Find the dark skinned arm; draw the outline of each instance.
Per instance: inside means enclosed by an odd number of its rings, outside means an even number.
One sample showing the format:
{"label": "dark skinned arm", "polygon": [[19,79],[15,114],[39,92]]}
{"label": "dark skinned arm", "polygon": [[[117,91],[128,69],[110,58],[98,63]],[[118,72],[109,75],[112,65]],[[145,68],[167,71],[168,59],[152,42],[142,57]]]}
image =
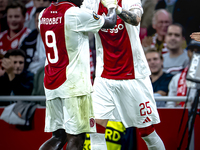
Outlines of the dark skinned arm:
{"label": "dark skinned arm", "polygon": [[108,11],[108,13],[106,17],[105,16],[105,21],[103,26],[101,27],[106,29],[110,28],[114,28],[116,24],[117,18],[117,16],[115,8],[109,8]]}

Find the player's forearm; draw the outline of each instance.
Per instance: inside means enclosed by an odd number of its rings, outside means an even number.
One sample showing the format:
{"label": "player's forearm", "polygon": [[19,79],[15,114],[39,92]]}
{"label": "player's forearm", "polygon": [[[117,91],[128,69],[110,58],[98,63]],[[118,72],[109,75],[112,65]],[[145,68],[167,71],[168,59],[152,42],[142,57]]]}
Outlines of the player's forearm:
{"label": "player's forearm", "polygon": [[136,26],[140,23],[142,14],[140,9],[132,9],[129,11],[126,10],[122,8],[122,10],[120,14],[117,15],[124,21],[132,25]]}
{"label": "player's forearm", "polygon": [[110,8],[109,10],[108,8],[108,13],[106,17],[105,18],[105,22],[102,28],[114,28],[116,24],[117,18],[117,16],[115,8]]}

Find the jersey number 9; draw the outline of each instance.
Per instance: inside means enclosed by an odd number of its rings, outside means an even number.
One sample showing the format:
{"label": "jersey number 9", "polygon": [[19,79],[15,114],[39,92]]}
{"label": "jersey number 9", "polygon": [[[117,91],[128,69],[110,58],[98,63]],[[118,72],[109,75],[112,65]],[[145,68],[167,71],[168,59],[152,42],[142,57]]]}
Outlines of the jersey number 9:
{"label": "jersey number 9", "polygon": [[[47,54],[47,58],[49,61],[49,62],[53,64],[53,63],[57,63],[58,61],[58,52],[56,44],[56,37],[54,32],[52,31],[46,31],[45,34],[45,41],[46,45],[50,48],[53,48],[54,56],[54,58],[51,58],[51,54],[49,51]],[[48,40],[48,36],[51,36],[52,37],[52,41],[51,44]]]}

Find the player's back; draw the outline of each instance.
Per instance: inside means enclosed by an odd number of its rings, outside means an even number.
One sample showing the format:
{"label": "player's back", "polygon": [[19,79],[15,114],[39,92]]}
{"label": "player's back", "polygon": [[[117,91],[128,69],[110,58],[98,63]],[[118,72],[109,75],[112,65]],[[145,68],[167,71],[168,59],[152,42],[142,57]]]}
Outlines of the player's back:
{"label": "player's back", "polygon": [[40,20],[40,31],[42,39],[43,40],[46,52],[48,63],[45,67],[45,76],[44,83],[46,88],[50,89],[54,89],[58,87],[65,82],[66,78],[66,68],[69,63],[69,62],[66,45],[65,44],[64,15],[66,10],[71,7],[73,6],[71,5],[60,5],[55,3],[50,6],[43,11]]}
{"label": "player's back", "polygon": [[[61,97],[65,98],[73,96],[85,95],[86,93],[90,93],[92,89],[91,86],[90,75],[89,48],[88,33],[89,31],[96,32],[101,28],[104,22],[103,18],[96,20],[94,19],[93,12],[89,12],[80,8],[69,2],[61,2],[57,3],[53,3],[47,8],[41,12],[39,17],[40,31],[42,39],[44,43],[46,54],[47,60],[45,66],[45,75],[44,80],[45,92],[49,100],[57,97]],[[53,90],[58,92],[52,92]]]}

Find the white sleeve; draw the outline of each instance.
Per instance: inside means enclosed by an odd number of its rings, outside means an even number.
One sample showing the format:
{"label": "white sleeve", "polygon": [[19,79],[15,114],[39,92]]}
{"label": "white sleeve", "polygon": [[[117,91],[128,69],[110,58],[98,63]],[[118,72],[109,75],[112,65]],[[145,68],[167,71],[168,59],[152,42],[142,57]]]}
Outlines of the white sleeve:
{"label": "white sleeve", "polygon": [[68,24],[70,24],[70,29],[77,32],[93,32],[93,33],[97,32],[101,29],[104,24],[105,20],[103,16],[98,15],[91,10],[84,8],[80,8],[72,7],[74,8],[69,8],[71,9],[67,11],[67,16],[64,17],[68,18],[65,20],[68,20]]}
{"label": "white sleeve", "polygon": [[84,4],[80,7],[85,8],[92,10],[97,13],[100,1],[101,0],[84,0],[83,3]]}
{"label": "white sleeve", "polygon": [[143,15],[143,10],[141,2],[141,0],[125,0],[128,1],[128,8],[124,8],[128,10],[129,10],[133,8],[136,8],[141,10],[141,11]]}

